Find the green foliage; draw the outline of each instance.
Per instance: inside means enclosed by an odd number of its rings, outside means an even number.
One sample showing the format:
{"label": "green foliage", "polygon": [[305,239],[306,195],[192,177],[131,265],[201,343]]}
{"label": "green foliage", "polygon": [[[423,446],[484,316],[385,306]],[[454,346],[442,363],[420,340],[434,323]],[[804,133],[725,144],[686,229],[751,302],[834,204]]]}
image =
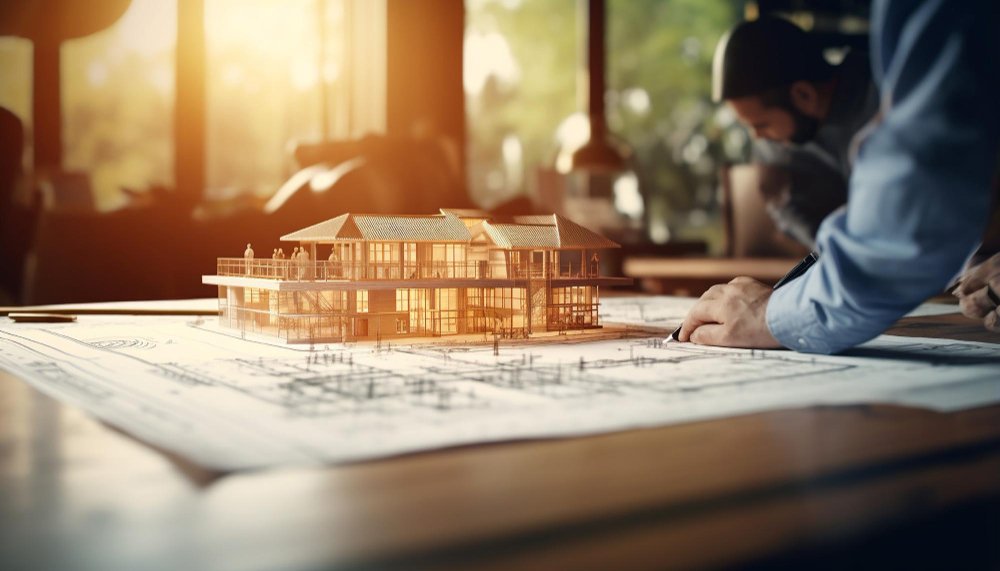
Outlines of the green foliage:
{"label": "green foliage", "polygon": [[466,99],[469,116],[470,169],[472,173],[474,198],[487,203],[497,201],[484,178],[484,171],[495,169],[505,135],[514,134],[521,140],[526,165],[551,165],[556,150],[555,133],[560,122],[577,110],[576,85],[577,40],[576,35],[576,4],[574,0],[531,0],[523,2],[514,9],[509,9],[505,2],[467,2],[467,30],[486,33],[499,32],[508,42],[521,75],[513,85],[505,85],[497,81],[488,82],[479,97]]}
{"label": "green foliage", "polygon": [[64,169],[89,173],[96,203],[99,209],[111,209],[121,204],[121,188],[144,191],[154,185],[170,185],[173,177],[173,50],[152,54],[116,50],[113,30],[108,30],[64,44],[62,67]]}
{"label": "green foliage", "polygon": [[[608,89],[612,96],[608,111],[611,128],[633,146],[638,158],[640,177],[647,203],[664,202],[672,226],[685,226],[685,214],[692,209],[711,210],[714,206],[715,174],[719,157],[714,151],[719,133],[713,122],[715,107],[710,100],[712,55],[719,38],[738,18],[736,2],[693,0],[608,0],[609,28],[608,34],[609,66]],[[641,89],[648,95],[649,110],[637,113],[622,96],[630,89]],[[692,140],[697,138],[703,144],[690,147]]]}
{"label": "green foliage", "polygon": [[[714,204],[715,166],[718,161],[720,131],[713,121],[715,106],[710,103],[710,75],[712,54],[719,38],[738,18],[739,3],[727,0],[608,0],[608,115],[611,128],[636,151],[642,191],[654,216],[669,216],[672,225],[685,226],[690,209],[712,210]],[[522,2],[467,0],[469,33],[498,31],[506,38],[522,75],[513,85],[495,85],[469,101],[470,167],[474,197],[485,203],[494,199],[486,174],[499,169],[501,139],[511,133],[521,138],[528,172],[538,165],[551,165],[556,148],[555,132],[560,122],[577,110],[575,75],[579,60],[576,0],[526,0]],[[695,137],[700,145],[684,150]]]}
{"label": "green foliage", "polygon": [[14,112],[22,121],[26,129],[30,129],[31,117],[31,44],[29,40],[12,37],[0,37],[0,106]]}

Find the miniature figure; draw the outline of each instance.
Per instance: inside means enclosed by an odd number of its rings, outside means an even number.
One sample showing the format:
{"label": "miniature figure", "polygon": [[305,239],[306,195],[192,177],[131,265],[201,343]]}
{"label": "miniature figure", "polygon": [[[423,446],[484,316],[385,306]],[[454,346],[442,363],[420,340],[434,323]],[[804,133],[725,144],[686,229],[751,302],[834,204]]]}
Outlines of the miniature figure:
{"label": "miniature figure", "polygon": [[245,264],[245,271],[246,275],[251,275],[254,256],[254,252],[252,248],[250,243],[247,243],[246,249],[243,256]]}

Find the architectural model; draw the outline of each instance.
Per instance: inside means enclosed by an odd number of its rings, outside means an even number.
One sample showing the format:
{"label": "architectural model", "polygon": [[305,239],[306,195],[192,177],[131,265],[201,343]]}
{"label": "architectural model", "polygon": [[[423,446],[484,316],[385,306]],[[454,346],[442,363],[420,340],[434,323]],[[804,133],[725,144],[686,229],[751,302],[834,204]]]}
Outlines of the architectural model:
{"label": "architectural model", "polygon": [[620,245],[558,215],[526,216],[498,219],[480,211],[443,209],[436,215],[377,215],[345,214],[280,237],[282,241],[297,244],[286,258],[283,248],[274,250],[270,259],[258,259],[249,243],[242,258],[218,258],[217,275],[203,276],[203,283],[218,285],[220,325],[242,331],[276,336],[287,341],[309,343],[414,336],[433,336],[484,333],[506,338],[526,337],[536,332],[599,328],[599,287],[632,283],[628,278],[600,276],[599,251]]}

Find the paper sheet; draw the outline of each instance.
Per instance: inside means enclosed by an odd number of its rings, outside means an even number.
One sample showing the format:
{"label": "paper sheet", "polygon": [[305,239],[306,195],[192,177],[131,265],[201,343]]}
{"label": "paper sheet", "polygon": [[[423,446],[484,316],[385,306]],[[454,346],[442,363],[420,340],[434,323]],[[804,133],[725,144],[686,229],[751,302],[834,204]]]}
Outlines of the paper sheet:
{"label": "paper sheet", "polygon": [[[605,322],[639,324],[672,329],[679,325],[696,300],[696,298],[667,296],[644,296],[642,297],[606,297],[601,300],[601,319]],[[909,313],[904,317],[925,317],[960,313],[961,309],[957,304],[935,303],[923,303]]]}
{"label": "paper sheet", "polygon": [[[816,404],[883,402],[950,410],[1000,402],[1000,345],[883,336],[849,356],[819,357],[788,352],[718,349],[663,342],[661,337],[576,342],[581,336],[551,337],[550,342],[500,346],[496,356],[491,345],[373,344],[285,345],[257,338],[245,340],[215,325],[215,318],[81,316],[76,324],[13,324],[0,320],[0,366],[61,401],[73,404],[151,443],[173,450],[204,466],[225,470],[352,461],[469,443],[594,433]],[[676,324],[681,305],[692,302],[675,298],[673,307],[644,308],[634,322]],[[619,297],[604,307],[610,315],[616,306],[634,308],[646,303]]]}
{"label": "paper sheet", "polygon": [[600,318],[602,323],[616,323],[654,327],[672,330],[679,326],[690,309],[696,302],[697,298],[669,296],[643,296],[641,297],[602,297],[600,303]]}
{"label": "paper sheet", "polygon": [[961,313],[961,309],[958,304],[930,303],[924,303],[905,315],[905,317],[923,317],[943,315],[957,314]]}

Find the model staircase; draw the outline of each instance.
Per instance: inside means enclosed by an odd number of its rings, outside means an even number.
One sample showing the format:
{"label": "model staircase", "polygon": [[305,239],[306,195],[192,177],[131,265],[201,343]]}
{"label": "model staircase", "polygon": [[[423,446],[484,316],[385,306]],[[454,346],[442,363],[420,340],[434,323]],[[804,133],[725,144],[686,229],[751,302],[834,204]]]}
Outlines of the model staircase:
{"label": "model staircase", "polygon": [[543,271],[540,275],[529,275],[527,292],[529,308],[529,318],[528,331],[533,332],[546,330],[547,320],[547,309],[548,293],[551,289],[552,285],[552,280],[550,272]]}

